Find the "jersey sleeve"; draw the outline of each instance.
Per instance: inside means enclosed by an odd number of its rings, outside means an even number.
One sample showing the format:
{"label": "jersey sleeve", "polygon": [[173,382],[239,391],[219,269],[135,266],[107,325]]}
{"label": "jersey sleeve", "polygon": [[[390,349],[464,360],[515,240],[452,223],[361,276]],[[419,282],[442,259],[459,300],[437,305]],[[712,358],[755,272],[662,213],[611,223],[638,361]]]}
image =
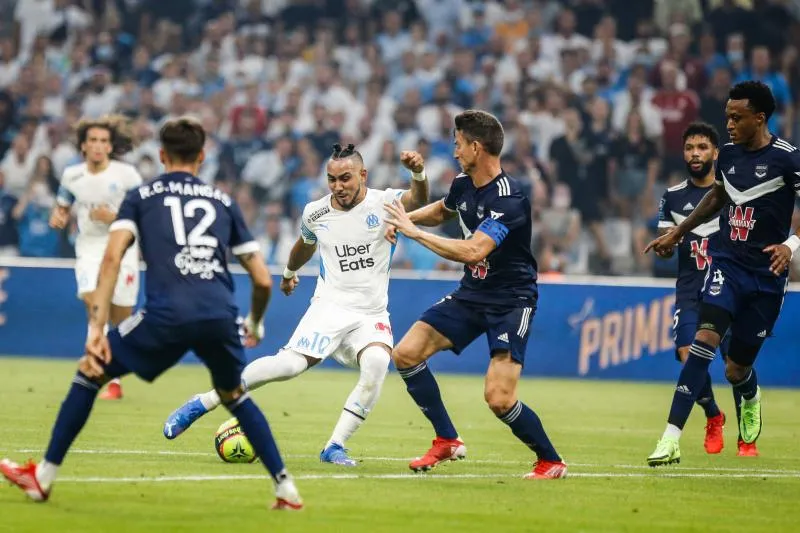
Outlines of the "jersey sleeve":
{"label": "jersey sleeve", "polygon": [[511,197],[501,197],[494,200],[491,204],[486,206],[488,217],[483,220],[477,229],[491,237],[499,247],[510,231],[519,228],[528,223],[531,209],[523,197]]}
{"label": "jersey sleeve", "polygon": [[238,205],[234,201],[229,208],[230,214],[232,221],[229,245],[232,253],[236,256],[258,252],[260,249],[259,245],[247,227],[242,213]]}
{"label": "jersey sleeve", "polygon": [[447,194],[444,199],[444,203],[445,207],[451,211],[457,211],[457,203],[460,196],[461,191],[460,182],[462,178],[456,178],[451,184],[450,188]]}
{"label": "jersey sleeve", "polygon": [[307,204],[304,209],[301,218],[300,228],[301,230],[301,237],[305,244],[311,245],[317,243],[317,237],[315,233],[315,222],[311,219],[311,215],[314,211],[310,204]]}
{"label": "jersey sleeve", "polygon": [[135,190],[127,193],[117,213],[116,220],[109,226],[109,232],[120,230],[126,230],[131,232],[138,241],[139,237],[139,205],[140,197]]}
{"label": "jersey sleeve", "polygon": [[796,195],[800,197],[800,150],[795,150],[787,154],[788,161],[787,166],[789,167],[784,170],[784,179],[789,186],[793,189]]}
{"label": "jersey sleeve", "polygon": [[74,203],[75,197],[70,188],[70,178],[65,170],[62,176],[56,198],[57,204],[62,207],[69,207]]}
{"label": "jersey sleeve", "polygon": [[658,223],[657,227],[660,229],[670,228],[676,226],[675,222],[672,219],[670,213],[668,192],[667,194],[666,190],[659,202],[658,215]]}

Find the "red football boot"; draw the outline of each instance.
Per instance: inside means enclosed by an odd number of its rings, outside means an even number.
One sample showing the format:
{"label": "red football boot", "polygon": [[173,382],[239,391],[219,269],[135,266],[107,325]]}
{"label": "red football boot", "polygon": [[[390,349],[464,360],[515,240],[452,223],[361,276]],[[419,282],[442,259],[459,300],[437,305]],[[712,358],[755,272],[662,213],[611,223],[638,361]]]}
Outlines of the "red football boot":
{"label": "red football boot", "polygon": [[413,461],[409,464],[409,468],[416,472],[430,470],[440,463],[448,460],[452,461],[464,459],[466,456],[466,448],[463,442],[459,439],[445,439],[437,436],[432,442],[432,446],[424,456]]}

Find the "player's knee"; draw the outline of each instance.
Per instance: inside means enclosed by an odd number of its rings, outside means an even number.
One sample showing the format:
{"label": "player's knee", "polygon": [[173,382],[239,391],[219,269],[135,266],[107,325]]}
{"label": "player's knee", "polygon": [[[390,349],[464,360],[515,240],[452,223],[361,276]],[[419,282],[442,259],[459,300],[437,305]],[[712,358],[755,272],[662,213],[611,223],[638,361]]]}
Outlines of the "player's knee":
{"label": "player's knee", "polygon": [[[697,341],[699,341],[709,346],[716,347],[720,344],[720,335],[714,331],[707,329],[700,329],[696,332],[695,339]],[[688,357],[688,349],[687,351],[687,359]]]}
{"label": "player's knee", "polygon": [[396,368],[400,369],[413,367],[425,360],[422,356],[421,352],[412,348],[410,343],[404,342],[401,341],[392,351],[391,358]]}
{"label": "player's knee", "polygon": [[362,378],[370,384],[375,385],[382,382],[388,372],[388,368],[391,358],[389,353],[386,347],[377,345],[370,345],[361,352],[359,359],[359,365]]}
{"label": "player's knee", "polygon": [[80,375],[89,381],[98,385],[102,386],[111,380],[107,377],[103,368],[98,366],[99,364],[96,359],[92,360],[89,355],[85,355],[79,360],[78,371]]}
{"label": "player's knee", "polygon": [[725,368],[726,377],[730,383],[734,384],[742,382],[747,376],[754,363],[761,345],[748,345],[736,340],[732,340],[727,356],[725,360],[726,370]]}
{"label": "player's knee", "polygon": [[222,403],[227,406],[232,404],[238,401],[245,393],[244,387],[240,385],[232,390],[229,390],[218,387],[214,387],[216,391],[219,396]]}
{"label": "player's knee", "polygon": [[499,385],[487,384],[484,393],[484,398],[488,406],[496,416],[501,416],[508,412],[513,407],[516,402],[516,395],[513,391]]}
{"label": "player's knee", "polygon": [[735,384],[740,383],[746,378],[750,367],[744,367],[739,365],[735,363],[729,359],[726,360],[725,374],[726,378],[731,384]]}

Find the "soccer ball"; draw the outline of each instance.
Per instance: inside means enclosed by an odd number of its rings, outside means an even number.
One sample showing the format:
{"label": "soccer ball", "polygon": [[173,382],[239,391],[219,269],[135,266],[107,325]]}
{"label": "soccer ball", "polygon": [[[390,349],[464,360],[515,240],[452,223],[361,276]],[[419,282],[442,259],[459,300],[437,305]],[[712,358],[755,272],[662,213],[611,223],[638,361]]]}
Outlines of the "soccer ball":
{"label": "soccer ball", "polygon": [[215,448],[220,458],[224,461],[230,463],[252,463],[257,457],[253,448],[243,432],[238,420],[235,417],[228,420],[221,425],[216,432],[214,442]]}

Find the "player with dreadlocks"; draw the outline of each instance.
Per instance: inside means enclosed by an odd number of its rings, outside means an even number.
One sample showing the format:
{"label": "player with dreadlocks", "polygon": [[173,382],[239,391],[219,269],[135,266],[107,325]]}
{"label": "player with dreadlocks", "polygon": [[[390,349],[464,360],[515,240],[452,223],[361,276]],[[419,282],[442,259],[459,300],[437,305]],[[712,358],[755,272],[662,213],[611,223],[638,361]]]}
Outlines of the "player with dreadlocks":
{"label": "player with dreadlocks", "polygon": [[[133,148],[130,125],[124,116],[110,115],[96,119],[82,120],[77,126],[77,143],[84,162],[66,167],[63,173],[55,207],[51,213],[50,226],[59,229],[65,228],[69,223],[72,209],[76,212],[78,231],[76,242],[76,257],[75,270],[78,298],[84,301],[88,313],[91,295],[95,290],[101,263],[109,236],[109,226],[115,220],[117,211],[128,191],[142,184],[142,179],[135,167],[118,160]],[[117,326],[131,315],[137,300],[139,286],[138,247],[133,245],[125,254],[112,300],[110,319],[112,326]],[[122,391],[119,380],[113,380],[101,397],[105,399],[122,399]]]}
{"label": "player with dreadlocks", "polygon": [[[360,379],[347,399],[332,435],[319,455],[321,461],[344,466],[356,466],[356,461],[349,457],[344,445],[365,420],[377,402],[388,368],[393,339],[387,308],[390,265],[394,246],[385,239],[384,205],[399,199],[407,209],[417,209],[428,202],[428,185],[422,156],[415,152],[401,152],[401,161],[412,173],[410,190],[376,190],[367,187],[367,172],[361,155],[351,143],[344,149],[337,143],[327,164],[327,178],[330,194],[305,206],[301,221],[301,235],[293,247],[281,283],[281,291],[289,296],[299,283],[296,272],[311,259],[318,247],[320,255],[320,270],[311,304],[288,343],[278,354],[257,359],[247,366],[241,376],[245,389],[252,390],[272,381],[284,381],[295,377],[330,357],[345,366],[360,369]],[[219,395],[213,390],[194,397],[170,415],[164,426],[164,436],[171,440],[184,432],[195,421],[221,404]]]}

